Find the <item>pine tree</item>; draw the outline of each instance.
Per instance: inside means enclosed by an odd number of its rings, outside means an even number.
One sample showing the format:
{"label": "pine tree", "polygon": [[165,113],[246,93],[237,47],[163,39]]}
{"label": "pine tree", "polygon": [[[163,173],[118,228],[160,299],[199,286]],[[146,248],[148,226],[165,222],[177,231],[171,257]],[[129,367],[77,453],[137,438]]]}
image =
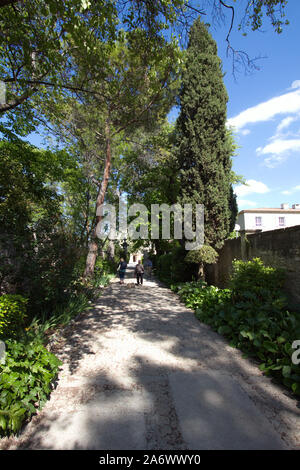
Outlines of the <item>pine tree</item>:
{"label": "pine tree", "polygon": [[223,80],[221,61],[217,54],[217,47],[205,24],[198,18],[191,27],[188,47],[186,53],[186,63],[182,76],[182,84],[179,98],[181,109],[176,125],[177,149],[177,158],[180,171],[180,187],[178,201],[182,204],[187,203],[204,204],[205,230],[205,244],[217,249],[221,247],[225,238],[232,229],[232,223],[235,219],[237,209],[232,190],[231,180],[231,157],[233,153],[232,140],[229,135],[226,125],[227,106],[228,96]]}

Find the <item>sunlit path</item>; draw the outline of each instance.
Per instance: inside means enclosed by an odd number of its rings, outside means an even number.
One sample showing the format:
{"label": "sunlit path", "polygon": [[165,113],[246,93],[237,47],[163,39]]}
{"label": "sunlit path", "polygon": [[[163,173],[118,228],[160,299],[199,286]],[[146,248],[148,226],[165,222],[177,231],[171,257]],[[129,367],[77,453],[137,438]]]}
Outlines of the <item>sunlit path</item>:
{"label": "sunlit path", "polygon": [[129,265],[124,286],[115,279],[99,299],[93,310],[81,315],[54,351],[63,361],[57,386],[45,407],[24,430],[20,438],[2,439],[2,448],[52,449],[269,449],[296,448],[300,437],[299,419],[300,414],[295,401],[263,375],[256,366],[242,357],[240,352],[229,347],[223,339],[195,318],[193,312],[181,304],[176,295],[153,280],[146,278],[143,286],[135,286],[134,265]]}

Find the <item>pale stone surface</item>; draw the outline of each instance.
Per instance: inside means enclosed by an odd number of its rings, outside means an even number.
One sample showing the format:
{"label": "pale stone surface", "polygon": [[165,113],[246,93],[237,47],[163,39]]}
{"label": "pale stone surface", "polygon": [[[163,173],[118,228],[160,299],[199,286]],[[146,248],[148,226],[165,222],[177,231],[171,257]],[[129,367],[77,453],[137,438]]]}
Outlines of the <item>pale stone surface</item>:
{"label": "pale stone surface", "polygon": [[240,352],[228,346],[224,339],[196,319],[192,311],[184,306],[176,295],[153,280],[146,280],[143,286],[134,286],[131,266],[125,285],[120,285],[116,280],[107,288],[91,310],[81,315],[64,332],[57,344],[52,346],[53,350],[63,361],[56,387],[46,405],[23,430],[20,436],[0,440],[0,449],[142,449],[149,450],[160,449],[265,448],[300,447],[300,412],[296,400],[289,395],[287,391],[275,385],[261,373],[256,364],[242,357]]}
{"label": "pale stone surface", "polygon": [[266,418],[260,413],[244,391],[240,387],[238,382],[227,374],[221,372],[201,371],[191,375],[184,372],[176,372],[170,376],[170,383],[175,405],[182,431],[183,437],[187,443],[189,449],[228,450],[264,450],[287,449],[282,440],[272,428]]}
{"label": "pale stone surface", "polygon": [[114,450],[122,448],[130,450],[145,448],[145,430],[144,413],[147,409],[147,402],[140,392],[118,391],[108,391],[95,394],[92,400],[71,409],[65,407],[60,411],[49,409],[40,423],[35,427],[34,438],[30,443],[30,449],[42,449],[71,450],[75,449],[90,450],[102,450],[109,449]]}

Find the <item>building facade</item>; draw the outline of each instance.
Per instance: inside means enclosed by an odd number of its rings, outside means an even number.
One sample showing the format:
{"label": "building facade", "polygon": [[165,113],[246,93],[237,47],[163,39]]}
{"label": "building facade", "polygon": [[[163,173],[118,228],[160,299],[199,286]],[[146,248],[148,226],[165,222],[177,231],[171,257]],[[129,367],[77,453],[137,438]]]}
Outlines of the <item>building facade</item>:
{"label": "building facade", "polygon": [[253,233],[261,231],[265,231],[274,230],[282,228],[300,225],[300,204],[293,204],[291,209],[288,204],[281,204],[281,208],[267,208],[249,209],[240,211],[238,215],[237,222],[240,228],[239,229],[241,233]]}

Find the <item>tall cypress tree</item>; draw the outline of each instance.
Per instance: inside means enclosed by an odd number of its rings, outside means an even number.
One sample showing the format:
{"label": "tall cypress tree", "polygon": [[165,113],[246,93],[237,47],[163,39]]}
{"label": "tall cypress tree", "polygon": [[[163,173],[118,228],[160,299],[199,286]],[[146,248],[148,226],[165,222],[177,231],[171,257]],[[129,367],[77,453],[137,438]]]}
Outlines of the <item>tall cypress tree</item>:
{"label": "tall cypress tree", "polygon": [[232,229],[232,223],[235,219],[237,208],[230,181],[231,173],[231,157],[233,153],[232,143],[226,127],[226,120],[228,96],[224,85],[220,59],[217,54],[217,47],[205,24],[198,18],[191,27],[185,67],[182,76],[182,85],[180,93],[180,101],[181,111],[176,123],[177,157],[180,170],[180,187],[178,200],[181,204],[186,203],[204,204],[205,230],[205,244],[217,248],[221,247],[225,238]]}

